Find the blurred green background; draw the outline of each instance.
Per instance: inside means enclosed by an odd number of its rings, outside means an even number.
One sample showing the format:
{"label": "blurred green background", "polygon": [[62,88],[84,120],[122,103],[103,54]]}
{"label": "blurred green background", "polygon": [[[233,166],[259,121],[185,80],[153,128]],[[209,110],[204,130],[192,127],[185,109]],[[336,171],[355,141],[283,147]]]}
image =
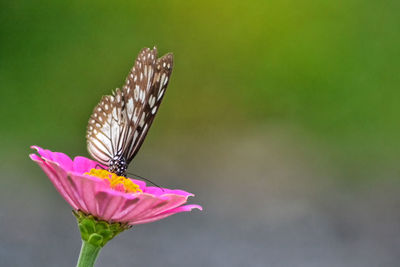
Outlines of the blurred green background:
{"label": "blurred green background", "polygon": [[[171,237],[172,248],[182,249],[190,247],[197,252],[183,262],[169,256],[167,266],[243,266],[244,259],[253,266],[398,266],[399,181],[400,51],[400,1],[292,1],[87,1],[17,1],[0,1],[0,74],[1,98],[0,157],[3,176],[0,192],[2,224],[34,219],[44,223],[40,216],[50,199],[55,203],[54,212],[65,217],[73,237],[63,254],[55,247],[51,258],[42,251],[57,243],[55,239],[38,240],[33,232],[17,238],[18,226],[6,232],[0,250],[4,265],[53,265],[62,257],[68,267],[76,261],[71,255],[80,242],[69,209],[37,167],[28,158],[29,146],[35,144],[71,155],[87,155],[85,135],[87,121],[92,110],[102,96],[121,86],[140,48],[157,45],[160,55],[173,51],[176,62],[167,94],[145,143],[130,169],[165,186],[186,188],[198,195],[191,201],[205,206],[205,212],[180,216],[159,223],[140,227],[152,235],[155,226],[159,237],[165,237],[165,230],[175,238],[184,223],[187,230],[178,241]],[[138,243],[133,232],[129,239],[116,241],[110,249],[115,255],[117,263],[100,258],[99,266],[127,266],[132,261],[118,254],[122,243],[131,248],[136,263],[140,253],[150,258],[147,266],[157,265],[165,255],[178,255],[179,251],[164,251],[165,246],[154,249],[159,240],[153,235],[148,249],[138,252]],[[23,243],[26,247],[24,258],[12,256]],[[33,214],[24,215],[28,200]],[[245,229],[240,228],[244,218],[250,218]],[[198,241],[184,246],[185,238]],[[231,240],[232,233],[240,233],[237,240]],[[54,231],[63,236],[62,230],[55,226]],[[259,229],[270,229],[264,236]],[[347,248],[357,253],[346,254]],[[254,202],[261,206],[254,211]],[[266,248],[256,254],[254,249]],[[282,224],[290,228],[279,229]]]}

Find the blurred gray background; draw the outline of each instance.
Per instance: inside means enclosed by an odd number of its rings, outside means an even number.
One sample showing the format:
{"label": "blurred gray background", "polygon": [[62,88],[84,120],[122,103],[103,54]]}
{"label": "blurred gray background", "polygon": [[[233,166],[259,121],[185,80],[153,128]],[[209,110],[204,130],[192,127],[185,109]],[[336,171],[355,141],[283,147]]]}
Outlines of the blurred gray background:
{"label": "blurred gray background", "polygon": [[157,45],[160,53],[174,52],[175,64],[167,94],[143,147],[129,169],[165,187],[184,189],[197,195],[189,202],[202,205],[204,210],[176,215],[154,223],[138,226],[117,236],[102,250],[96,266],[365,266],[394,267],[400,264],[399,104],[400,26],[398,1],[256,1],[203,1],[199,2],[165,1],[112,1],[66,2],[18,0],[0,3],[0,117],[2,124],[0,128],[0,266],[75,266],[80,247],[80,236],[70,207],[58,194],[42,171],[28,157],[31,144],[72,155],[86,155],[85,131],[90,112],[101,97],[122,84],[141,47]]}

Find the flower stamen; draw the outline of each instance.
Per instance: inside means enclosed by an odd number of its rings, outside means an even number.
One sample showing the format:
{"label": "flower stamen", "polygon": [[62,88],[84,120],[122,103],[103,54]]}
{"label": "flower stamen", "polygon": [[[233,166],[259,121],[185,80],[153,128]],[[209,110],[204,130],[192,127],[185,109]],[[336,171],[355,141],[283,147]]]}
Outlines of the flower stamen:
{"label": "flower stamen", "polygon": [[84,174],[92,176],[99,178],[108,182],[110,187],[115,190],[122,191],[128,193],[132,193],[143,192],[138,185],[128,178],[121,176],[119,176],[106,170],[100,169],[96,169],[92,168],[89,172],[84,173]]}

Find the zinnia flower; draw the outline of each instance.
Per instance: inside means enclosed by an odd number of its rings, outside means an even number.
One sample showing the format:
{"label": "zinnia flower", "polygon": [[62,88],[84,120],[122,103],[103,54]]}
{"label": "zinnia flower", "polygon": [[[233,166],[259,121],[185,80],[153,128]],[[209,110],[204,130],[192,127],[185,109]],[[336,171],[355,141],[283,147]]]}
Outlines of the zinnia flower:
{"label": "zinnia flower", "polygon": [[96,169],[100,164],[87,158],[78,156],[71,160],[68,156],[63,153],[46,150],[36,146],[31,147],[37,150],[40,156],[33,154],[29,155],[43,170],[49,178],[63,198],[75,209],[94,216],[104,221],[125,223],[129,225],[133,225],[152,222],[180,212],[190,211],[195,208],[202,210],[200,205],[184,205],[192,194],[181,190],[170,190],[170,189],[147,186],[145,182],[128,178],[117,176],[102,169]]}
{"label": "zinnia flower", "polygon": [[[83,240],[100,249],[109,240],[119,233],[133,225],[153,222],[177,213],[190,211],[195,208],[202,210],[200,205],[184,205],[192,194],[181,190],[176,190],[147,186],[145,182],[115,175],[105,170],[106,168],[95,161],[79,156],[72,159],[63,153],[43,149],[37,146],[32,146],[39,155],[30,153],[30,158],[41,167],[61,195],[73,208],[77,217]],[[91,266],[82,264],[78,266]]]}

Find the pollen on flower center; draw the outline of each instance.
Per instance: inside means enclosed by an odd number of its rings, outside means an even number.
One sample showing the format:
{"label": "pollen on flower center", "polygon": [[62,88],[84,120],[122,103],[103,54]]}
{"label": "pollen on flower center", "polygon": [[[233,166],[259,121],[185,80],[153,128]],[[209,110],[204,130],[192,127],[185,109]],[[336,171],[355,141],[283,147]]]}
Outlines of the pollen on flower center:
{"label": "pollen on flower center", "polygon": [[113,189],[120,191],[126,192],[127,193],[131,193],[142,192],[142,191],[138,185],[133,182],[133,181],[125,177],[121,176],[119,176],[106,170],[100,169],[91,169],[89,173],[87,171],[85,174],[99,178],[109,182],[109,186]]}

